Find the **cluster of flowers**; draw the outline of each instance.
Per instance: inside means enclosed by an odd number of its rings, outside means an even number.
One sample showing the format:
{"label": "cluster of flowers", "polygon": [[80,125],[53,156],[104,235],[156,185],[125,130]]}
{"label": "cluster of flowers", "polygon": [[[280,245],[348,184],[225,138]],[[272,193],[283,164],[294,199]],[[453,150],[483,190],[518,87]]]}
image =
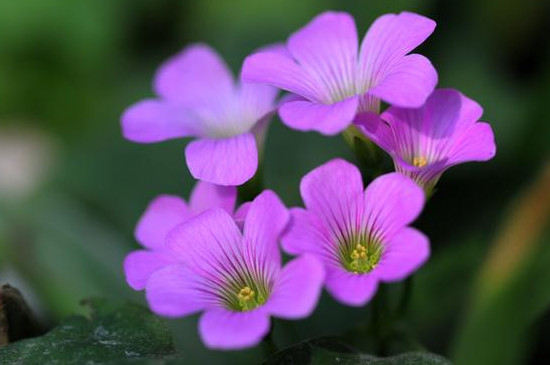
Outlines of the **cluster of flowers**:
{"label": "cluster of flowers", "polygon": [[[291,319],[305,318],[313,312],[323,286],[337,300],[346,305],[362,306],[372,298],[380,282],[401,281],[422,265],[430,255],[427,236],[409,226],[422,211],[426,198],[446,168],[466,161],[486,161],[495,155],[494,137],[489,124],[478,122],[483,108],[454,89],[435,89],[438,74],[426,57],[410,53],[434,31],[435,21],[409,12],[381,16],[370,27],[360,46],[354,21],[350,14],[327,11],[290,36],[286,44],[267,47],[245,58],[240,81],[236,83],[226,65],[212,49],[204,45],[191,45],[160,67],[153,86],[158,98],[142,101],[128,108],[122,118],[123,135],[130,140],[147,144],[180,137],[197,137],[186,146],[185,157],[190,173],[199,180],[188,203],[178,197],[165,195],[153,200],[137,225],[136,238],[146,248],[129,254],[124,264],[128,285],[137,290],[145,289],[151,310],[166,317],[179,317],[203,311],[198,328],[204,343],[210,348],[233,349],[256,345],[270,329],[269,316]],[[305,207],[287,209],[274,192],[267,190],[235,209],[238,186],[255,176],[269,119],[277,110],[282,121],[292,129],[334,135],[352,128],[392,156],[396,171],[376,178],[365,190],[359,169],[344,160],[334,159],[314,169],[301,179],[300,190]],[[282,266],[280,245],[295,258]],[[276,103],[278,89],[291,92]],[[391,105],[380,114],[382,101]]]}

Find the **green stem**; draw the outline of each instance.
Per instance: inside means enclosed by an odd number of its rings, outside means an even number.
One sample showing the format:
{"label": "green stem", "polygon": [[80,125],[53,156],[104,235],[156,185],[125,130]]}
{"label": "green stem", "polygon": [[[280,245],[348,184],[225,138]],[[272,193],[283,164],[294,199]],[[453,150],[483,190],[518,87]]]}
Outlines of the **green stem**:
{"label": "green stem", "polygon": [[387,356],[387,338],[389,325],[388,321],[390,320],[388,313],[387,293],[385,285],[380,285],[379,289],[373,302],[372,321],[372,325],[376,339],[377,339],[377,352],[379,356]]}
{"label": "green stem", "polygon": [[414,282],[412,274],[406,279],[404,283],[400,300],[397,310],[397,319],[399,320],[404,319],[407,315],[409,308],[411,300]]}
{"label": "green stem", "polygon": [[379,148],[370,140],[363,135],[356,127],[352,125],[345,130],[342,134],[344,139],[353,152],[361,171],[365,183],[367,183],[383,173],[383,160]]}
{"label": "green stem", "polygon": [[273,339],[273,335],[274,322],[272,318],[271,320],[271,327],[269,332],[268,333],[263,339],[261,343],[261,347],[267,359],[268,358],[279,350],[275,343]]}

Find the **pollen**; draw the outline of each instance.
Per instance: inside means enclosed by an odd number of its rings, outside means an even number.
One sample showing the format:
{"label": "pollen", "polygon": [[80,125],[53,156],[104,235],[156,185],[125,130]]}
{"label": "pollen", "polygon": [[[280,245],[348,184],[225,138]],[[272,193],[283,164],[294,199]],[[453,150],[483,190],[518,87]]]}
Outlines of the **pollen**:
{"label": "pollen", "polygon": [[372,270],[373,266],[370,262],[367,247],[361,244],[357,244],[353,250],[350,255],[351,260],[349,265],[351,269],[354,273],[366,272]]}
{"label": "pollen", "polygon": [[344,266],[348,271],[357,274],[364,274],[373,270],[379,263],[382,253],[382,246],[377,242],[373,241],[369,241],[363,238],[354,237],[349,249],[343,248],[341,259]]}
{"label": "pollen", "polygon": [[264,304],[267,298],[266,292],[259,286],[245,285],[239,290],[235,293],[237,301],[236,305],[232,308],[238,311],[249,311],[254,309]]}
{"label": "pollen", "polygon": [[255,295],[255,291],[250,288],[251,287],[245,286],[246,287],[242,288],[238,294],[239,301],[248,302],[254,299]]}
{"label": "pollen", "polygon": [[421,156],[416,156],[418,157],[414,157],[412,163],[415,167],[417,167],[421,168],[427,165],[427,161],[425,157]]}

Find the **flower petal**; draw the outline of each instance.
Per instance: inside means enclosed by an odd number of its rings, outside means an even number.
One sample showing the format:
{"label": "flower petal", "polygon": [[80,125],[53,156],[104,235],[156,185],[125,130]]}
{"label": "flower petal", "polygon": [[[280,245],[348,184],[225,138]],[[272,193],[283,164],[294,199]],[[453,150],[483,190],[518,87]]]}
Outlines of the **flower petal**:
{"label": "flower petal", "polygon": [[282,270],[276,282],[272,293],[268,301],[265,305],[266,310],[275,316],[287,319],[295,319],[307,317],[312,313],[319,299],[324,279],[324,268],[320,261],[313,256],[309,255],[304,255],[289,262]]}
{"label": "flower petal", "polygon": [[366,136],[381,148],[390,154],[394,153],[395,145],[394,134],[392,130],[392,126],[382,119],[377,114],[370,112],[362,113],[357,115],[354,121],[354,125]]}
{"label": "flower petal", "polygon": [[384,243],[391,241],[395,234],[418,217],[422,210],[425,199],[423,190],[411,179],[399,173],[391,173],[379,177],[370,184],[365,191],[364,216],[366,226],[370,229],[373,235]]}
{"label": "flower petal", "polygon": [[278,239],[288,223],[289,218],[289,214],[287,209],[275,193],[267,189],[253,200],[248,211],[244,225],[244,249],[245,257],[250,260],[249,267],[259,266],[272,272],[279,270],[281,263],[281,257],[278,245]]}
{"label": "flower petal", "polygon": [[302,178],[300,186],[301,195],[307,209],[310,213],[314,214],[335,231],[338,231],[351,222],[355,221],[358,210],[357,204],[361,202],[363,187],[362,179],[358,169],[350,163],[341,159],[333,159],[310,172]]}
{"label": "flower petal", "polygon": [[280,52],[270,51],[261,51],[247,57],[244,62],[242,70],[242,77],[243,81],[270,85],[299,95],[310,100],[319,101],[318,92],[321,89],[317,82],[290,57]]}
{"label": "flower petal", "polygon": [[[156,93],[166,99],[188,107],[212,105],[216,106],[231,97],[234,91],[234,81],[231,73],[226,64],[212,48],[203,44],[197,44],[187,47],[181,52],[170,59],[161,66],[157,73],[154,86]],[[214,90],[217,97],[211,97]]]}
{"label": "flower petal", "polygon": [[302,208],[290,208],[291,219],[282,237],[282,246],[285,251],[290,254],[296,255],[304,253],[312,253],[322,257],[323,255],[325,245],[321,244],[325,240],[325,236],[323,233],[323,226],[317,217],[306,210]]}
{"label": "flower petal", "polygon": [[330,103],[342,100],[355,94],[355,83],[358,47],[358,38],[354,19],[348,13],[328,11],[319,15],[306,25],[291,36],[287,43],[288,50],[306,72],[314,78],[317,83],[323,87],[318,93],[320,99],[325,103]]}
{"label": "flower petal", "polygon": [[198,273],[205,273],[209,275],[216,270],[220,269],[220,264],[224,264],[231,263],[235,265],[243,262],[242,257],[242,235],[231,216],[224,210],[220,208],[212,208],[187,221],[186,223],[180,225],[171,231],[166,240],[167,247],[174,256],[188,267]]}
{"label": "flower petal", "polygon": [[268,315],[264,312],[260,310],[256,310],[245,312],[236,312],[220,309],[212,309],[205,312],[201,317],[199,323],[199,329],[200,335],[205,345],[210,349],[231,350],[241,349],[257,345],[269,331],[270,323]]}
{"label": "flower petal", "polygon": [[168,317],[177,317],[189,315],[202,310],[206,308],[208,303],[204,293],[197,289],[197,280],[200,280],[192,271],[181,265],[173,265],[164,268],[156,272],[149,278],[146,288],[146,297],[152,311],[160,315]]}
{"label": "flower petal", "polygon": [[245,221],[251,206],[252,202],[245,202],[239,207],[238,207],[233,216],[234,219],[237,224],[242,231],[244,228]]}
{"label": "flower petal", "polygon": [[[422,108],[416,109],[393,107],[388,108],[381,116],[384,122],[359,117],[355,122],[361,125],[366,135],[395,158],[400,159],[410,164],[412,158],[420,156],[426,158],[430,166],[440,161],[439,173],[448,166],[468,160],[486,160],[491,158],[495,151],[494,138],[489,126],[477,126],[477,122],[482,115],[483,111],[479,104],[453,89],[437,89],[428,99],[426,103]],[[456,150],[459,154],[466,153],[462,157],[458,156],[455,162],[453,156]],[[468,157],[470,152],[474,158]]]}
{"label": "flower petal", "polygon": [[198,136],[202,134],[196,123],[197,123],[195,116],[183,108],[161,101],[151,99],[147,99],[137,103],[126,109],[121,118],[121,122],[122,132],[125,138],[133,142],[146,143],[150,143],[159,142],[171,139],[190,136]]}
{"label": "flower petal", "polygon": [[366,274],[355,274],[338,267],[330,266],[327,269],[326,287],[328,292],[337,300],[345,305],[354,306],[362,306],[369,302],[376,293],[378,286],[378,281],[374,275]]}
{"label": "flower petal", "polygon": [[123,266],[127,282],[134,290],[140,290],[144,289],[147,281],[153,273],[166,266],[174,263],[174,261],[168,256],[160,252],[141,250],[130,252],[125,258]]}
{"label": "flower petal", "polygon": [[380,261],[373,274],[383,281],[390,282],[399,281],[410,275],[420,267],[428,258],[430,254],[429,241],[427,237],[416,229],[407,227],[397,233],[387,245],[384,253]]}
{"label": "flower petal", "polygon": [[471,126],[462,136],[459,142],[455,144],[449,154],[448,165],[454,165],[469,161],[486,161],[492,159],[496,153],[496,146],[492,129],[488,123],[478,122]]}
{"label": "flower petal", "polygon": [[166,236],[174,227],[190,218],[191,214],[184,200],[176,196],[168,195],[163,195],[156,198],[150,203],[145,212],[140,219],[136,227],[135,234],[136,240],[145,247],[153,249],[160,249],[164,247]]}
{"label": "flower petal", "polygon": [[436,70],[431,63],[426,57],[416,54],[412,54],[402,58],[394,64],[391,70],[387,70],[378,84],[368,91],[369,94],[376,96],[388,103],[396,106],[411,107],[421,107],[437,85],[438,78]]}
{"label": "flower petal", "polygon": [[[373,23],[362,42],[359,59],[359,70],[358,87],[368,90],[382,83],[390,75],[387,86],[382,86],[377,95],[391,103],[395,100],[400,103],[404,102],[403,106],[420,106],[433,89],[434,85],[427,91],[434,80],[434,70],[426,61],[415,56],[404,62],[402,58],[423,42],[434,30],[436,23],[432,20],[414,13],[404,12],[398,14],[387,14],[380,17]],[[407,87],[412,85],[419,94],[415,95]],[[422,80],[421,87],[413,84],[413,80]],[[401,87],[399,79],[408,84]],[[419,70],[413,71],[414,66],[420,66]],[[396,87],[393,91],[390,87]]]}
{"label": "flower petal", "polygon": [[258,154],[254,136],[250,132],[233,137],[218,139],[202,139],[191,142],[186,148],[185,153],[187,164],[191,173],[194,178],[220,185],[240,185],[251,179],[257,170],[258,162]]}
{"label": "flower petal", "polygon": [[302,99],[296,99],[283,103],[279,109],[279,113],[282,120],[288,127],[302,131],[317,131],[326,135],[334,135],[341,132],[353,122],[358,106],[358,97],[354,96],[333,104],[322,104]]}
{"label": "flower petal", "polygon": [[250,83],[242,83],[240,86],[240,102],[242,106],[242,111],[245,115],[250,116],[249,119],[256,122],[269,113],[273,112],[275,109],[275,100],[279,91],[277,88],[260,84]]}
{"label": "flower petal", "polygon": [[198,214],[211,208],[216,207],[222,208],[232,215],[235,206],[237,195],[237,189],[233,186],[221,186],[202,181],[199,181],[195,186],[190,197],[190,208],[194,214]]}

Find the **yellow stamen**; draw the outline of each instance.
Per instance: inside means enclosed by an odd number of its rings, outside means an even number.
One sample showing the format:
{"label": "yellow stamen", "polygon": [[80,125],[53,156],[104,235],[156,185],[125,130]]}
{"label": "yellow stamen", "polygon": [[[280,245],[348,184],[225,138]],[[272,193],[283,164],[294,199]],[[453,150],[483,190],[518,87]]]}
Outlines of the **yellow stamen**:
{"label": "yellow stamen", "polygon": [[238,295],[238,298],[243,301],[246,302],[250,301],[251,300],[255,297],[255,292],[250,287],[246,286],[242,289],[241,289]]}
{"label": "yellow stamen", "polygon": [[417,167],[421,168],[427,165],[427,161],[425,157],[421,156],[416,156],[418,157],[414,157],[412,163],[415,167]]}

